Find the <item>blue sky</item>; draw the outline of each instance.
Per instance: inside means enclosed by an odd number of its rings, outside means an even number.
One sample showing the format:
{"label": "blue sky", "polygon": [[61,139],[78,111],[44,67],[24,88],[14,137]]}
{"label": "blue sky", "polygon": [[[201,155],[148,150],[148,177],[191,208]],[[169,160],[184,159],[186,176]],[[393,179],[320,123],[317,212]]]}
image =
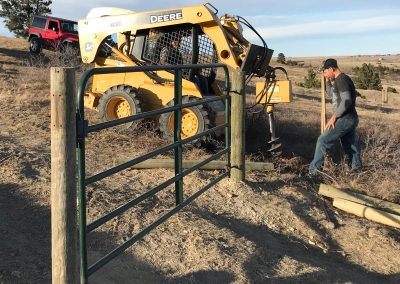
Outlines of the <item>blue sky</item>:
{"label": "blue sky", "polygon": [[[396,0],[377,1],[363,0],[351,0],[323,1],[311,0],[307,1],[283,0],[248,0],[242,1],[216,0],[211,3],[219,9],[219,15],[228,14],[239,15],[246,18],[261,34],[269,47],[275,50],[275,55],[282,51],[286,56],[327,56],[377,54],[400,54],[400,1]],[[94,7],[110,6],[124,8],[134,11],[140,11],[202,4],[200,1],[184,0],[167,1],[163,0],[140,1],[134,0],[106,1],[84,0],[71,0],[67,1],[53,0],[52,9],[52,14],[56,16],[75,20],[83,18]],[[257,38],[252,32],[245,30],[245,36],[258,44]],[[0,35],[12,36],[4,26],[0,23]]]}

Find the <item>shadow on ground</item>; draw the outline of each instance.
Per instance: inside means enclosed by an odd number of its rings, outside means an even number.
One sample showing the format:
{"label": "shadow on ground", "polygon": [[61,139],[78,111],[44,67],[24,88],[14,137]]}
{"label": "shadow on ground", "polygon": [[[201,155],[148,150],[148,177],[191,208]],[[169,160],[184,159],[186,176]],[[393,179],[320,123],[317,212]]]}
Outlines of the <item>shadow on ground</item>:
{"label": "shadow on ground", "polygon": [[[51,283],[51,240],[50,209],[47,207],[35,205],[32,199],[26,198],[20,193],[21,187],[15,184],[0,184],[0,234],[2,239],[0,243],[0,253],[2,257],[0,264],[0,283]],[[205,270],[193,272],[178,278],[168,278],[149,264],[144,262],[129,254],[124,253],[89,277],[90,283],[219,283],[229,283],[233,281],[234,277],[231,273],[223,271]],[[107,234],[95,232],[89,236],[95,239],[96,250],[89,251],[89,257],[91,261],[97,260],[118,246],[115,237],[111,233]]]}
{"label": "shadow on ground", "polygon": [[0,253],[2,260],[0,263],[0,283],[49,283],[51,278],[50,267],[50,210],[46,207],[35,205],[33,201],[23,196],[20,192],[22,189],[19,185],[13,184],[0,184],[0,233],[1,237],[0,248]]}
{"label": "shadow on ground", "polygon": [[[15,61],[13,64],[14,64],[22,59],[29,59],[31,56],[29,52],[30,51],[24,51],[13,49],[4,48],[0,48],[0,53],[1,53],[7,56],[12,57],[16,60]],[[11,62],[7,62],[8,65]]]}
{"label": "shadow on ground", "polygon": [[[371,272],[360,266],[350,262],[344,257],[338,254],[329,253],[325,254],[320,250],[308,246],[302,240],[276,233],[265,226],[257,226],[229,216],[218,215],[202,209],[196,209],[192,212],[221,228],[228,229],[234,232],[238,238],[243,237],[253,242],[256,246],[255,254],[244,264],[246,270],[249,283],[398,283],[400,279],[400,275],[394,275],[389,277],[378,273]],[[288,257],[301,263],[320,268],[316,271],[302,274],[299,274],[294,271],[295,276],[287,277],[280,277],[277,273],[278,268],[277,265],[284,257]]]}

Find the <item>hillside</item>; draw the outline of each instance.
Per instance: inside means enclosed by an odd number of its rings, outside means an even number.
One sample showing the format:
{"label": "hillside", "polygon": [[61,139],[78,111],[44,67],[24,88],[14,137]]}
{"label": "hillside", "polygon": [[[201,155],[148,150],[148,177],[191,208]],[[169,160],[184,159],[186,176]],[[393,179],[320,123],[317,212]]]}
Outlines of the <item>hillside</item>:
{"label": "hillside", "polygon": [[[276,170],[272,172],[249,172],[245,183],[236,184],[227,178],[211,189],[192,204],[148,235],[90,278],[90,283],[400,283],[400,231],[353,216],[333,208],[330,201],[321,199],[316,193],[319,183],[305,176],[307,166],[311,159],[319,132],[319,90],[308,90],[294,85],[295,98],[291,104],[278,105],[276,113],[278,133],[284,146],[282,157],[272,157],[261,151],[249,154],[247,158],[273,162]],[[0,36],[0,256],[0,283],[51,283],[50,236],[50,112],[49,67],[64,62],[54,53],[46,51],[43,57],[32,59],[29,54],[27,41]],[[399,94],[389,93],[389,103],[381,106],[379,91],[361,91],[362,97],[358,98],[360,121],[359,134],[366,171],[352,174],[344,165],[337,147],[325,168],[329,176],[319,181],[399,203],[400,160],[400,109]],[[172,207],[175,199],[172,187],[101,227],[89,236],[89,257],[91,263],[111,250]],[[131,132],[104,131],[89,138],[87,144],[87,171],[92,174],[124,160],[140,155],[158,147],[164,143],[148,125]],[[173,170],[136,170],[130,169],[88,187],[88,219],[93,220],[173,175]],[[218,171],[198,171],[185,178],[185,196],[218,176]],[[376,57],[338,57],[339,64],[343,63],[345,71],[364,62],[376,62]],[[296,82],[300,82],[307,73],[307,67],[288,67],[289,76]],[[185,149],[185,158],[202,159],[211,154],[204,149]],[[383,63],[400,69],[400,56],[384,56]],[[322,58],[294,58],[317,67]],[[337,224],[337,229],[329,229],[324,207]],[[389,84],[400,90],[399,80],[383,79]],[[249,128],[260,127],[260,120],[249,119]],[[88,112],[90,122],[95,122],[96,113]],[[260,137],[248,137],[249,141],[259,141]]]}

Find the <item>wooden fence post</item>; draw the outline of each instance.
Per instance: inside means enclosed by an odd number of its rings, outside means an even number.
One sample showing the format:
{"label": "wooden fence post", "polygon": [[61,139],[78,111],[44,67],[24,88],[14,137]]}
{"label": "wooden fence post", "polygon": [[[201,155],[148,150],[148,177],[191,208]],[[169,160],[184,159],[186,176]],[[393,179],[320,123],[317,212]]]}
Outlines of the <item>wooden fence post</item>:
{"label": "wooden fence post", "polygon": [[76,134],[75,69],[71,68],[51,67],[51,84],[51,233],[52,283],[78,283],[79,279],[79,275],[77,243],[77,210],[76,206],[77,202],[76,195],[76,154],[75,150],[76,142]]}
{"label": "wooden fence post", "polygon": [[325,130],[326,124],[326,90],[325,78],[322,72],[321,77],[321,127],[320,131],[322,134]]}
{"label": "wooden fence post", "polygon": [[239,71],[232,72],[231,97],[231,178],[236,181],[245,181],[245,76],[243,72]]}
{"label": "wooden fence post", "polygon": [[388,103],[388,86],[382,86],[382,103]]}

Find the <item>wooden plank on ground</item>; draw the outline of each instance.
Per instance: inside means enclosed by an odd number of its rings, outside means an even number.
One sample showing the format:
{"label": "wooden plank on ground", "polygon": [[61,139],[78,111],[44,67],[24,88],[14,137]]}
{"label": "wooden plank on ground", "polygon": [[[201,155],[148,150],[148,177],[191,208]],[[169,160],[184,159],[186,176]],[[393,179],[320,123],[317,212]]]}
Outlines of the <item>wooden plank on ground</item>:
{"label": "wooden plank on ground", "polygon": [[329,197],[334,198],[339,198],[355,202],[361,204],[376,208],[395,214],[400,214],[400,205],[398,204],[386,201],[376,198],[357,193],[341,189],[336,188],[325,184],[320,184],[319,194]]}
{"label": "wooden plank on ground", "polygon": [[[150,159],[145,161],[131,167],[135,169],[145,169],[166,168],[174,168],[174,159]],[[272,163],[258,162],[254,162],[246,161],[246,170],[251,171],[270,171],[274,169],[274,165]],[[212,161],[205,165],[199,169],[206,170],[222,170],[226,168],[226,161],[222,161],[216,160],[218,161]],[[194,166],[202,160],[183,160],[183,168],[187,169]]]}
{"label": "wooden plank on ground", "polygon": [[339,198],[335,198],[333,202],[333,206],[337,208],[347,212],[370,220],[376,222],[390,226],[400,228],[400,216],[393,214],[374,208],[369,207],[358,203],[343,199]]}

